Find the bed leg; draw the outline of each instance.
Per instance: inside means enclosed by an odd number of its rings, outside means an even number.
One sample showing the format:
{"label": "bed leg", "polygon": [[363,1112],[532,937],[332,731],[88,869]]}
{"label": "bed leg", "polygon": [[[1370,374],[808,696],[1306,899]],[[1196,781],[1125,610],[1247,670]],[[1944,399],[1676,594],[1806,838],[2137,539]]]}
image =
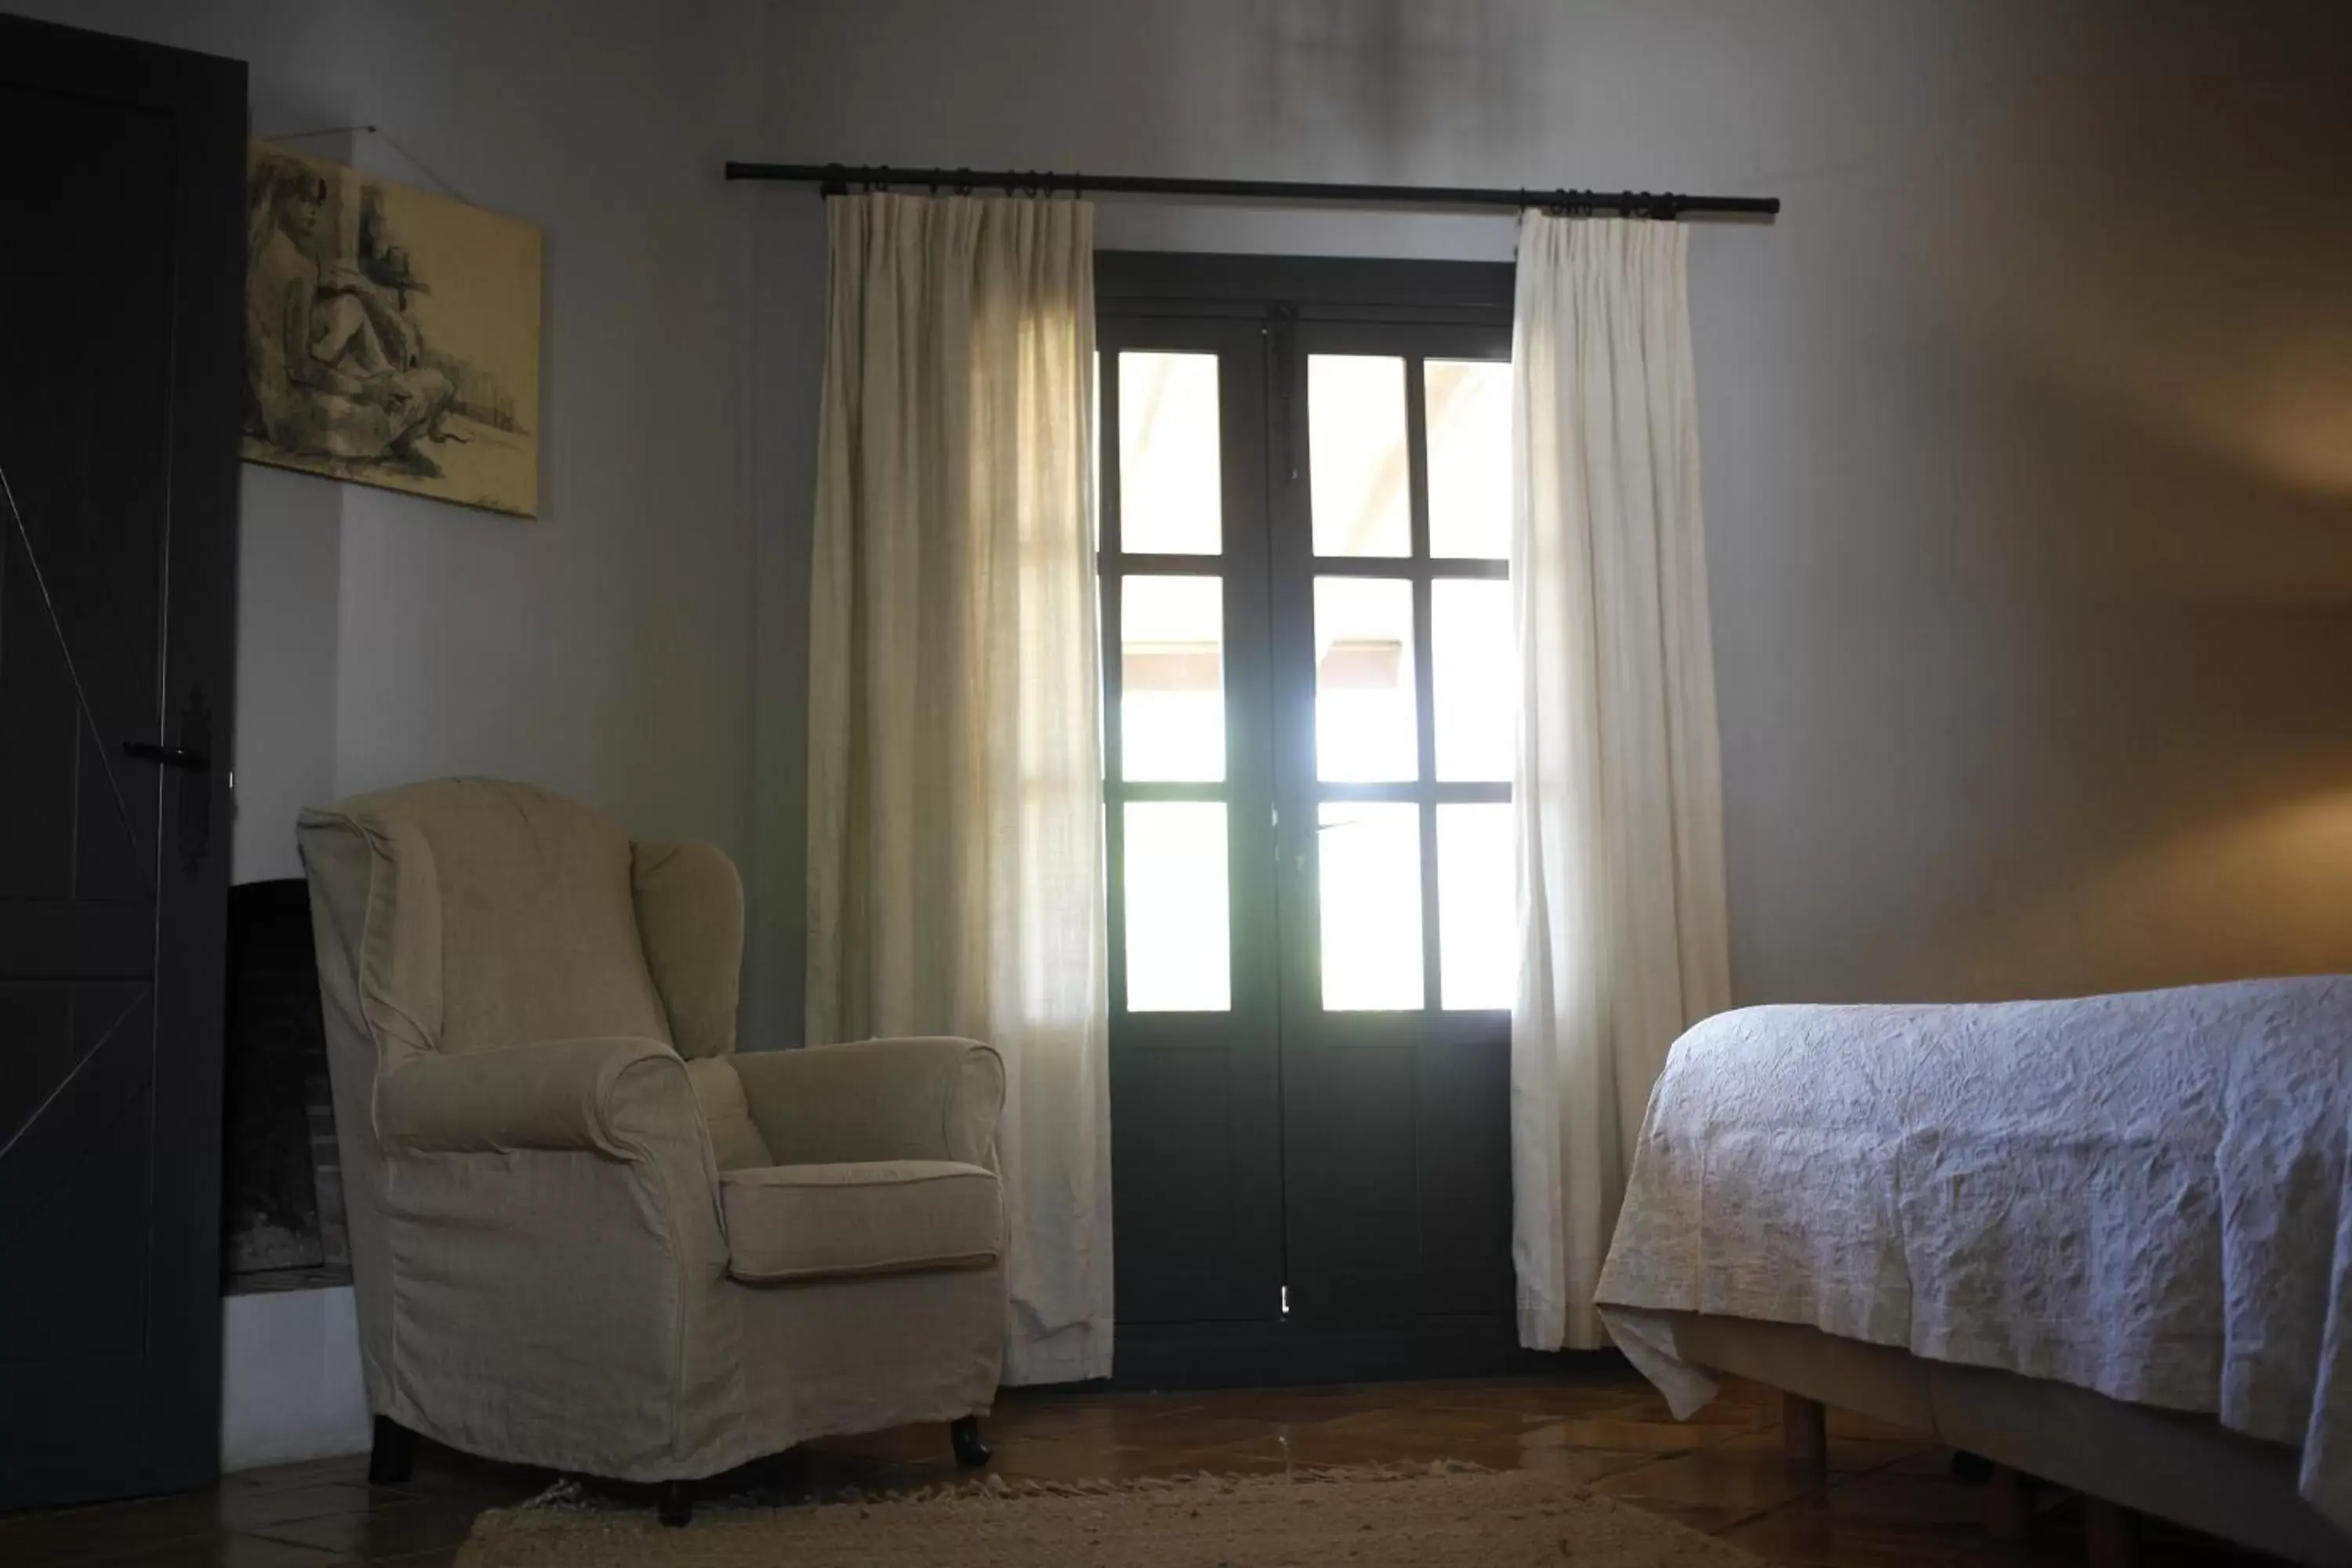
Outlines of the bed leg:
{"label": "bed leg", "polygon": [[1828,1454],[1825,1407],[1821,1402],[1784,1392],[1781,1415],[1784,1454],[1790,1464],[1801,1467],[1817,1477],[1826,1473]]}
{"label": "bed leg", "polygon": [[2088,1496],[2084,1498],[2087,1568],[2130,1568],[2138,1561],[2138,1518],[2129,1508]]}
{"label": "bed leg", "polygon": [[1983,1500],[1987,1531],[1997,1540],[2016,1541],[2029,1534],[2032,1521],[2032,1500],[2026,1478],[2007,1466],[1995,1466],[1988,1480]]}

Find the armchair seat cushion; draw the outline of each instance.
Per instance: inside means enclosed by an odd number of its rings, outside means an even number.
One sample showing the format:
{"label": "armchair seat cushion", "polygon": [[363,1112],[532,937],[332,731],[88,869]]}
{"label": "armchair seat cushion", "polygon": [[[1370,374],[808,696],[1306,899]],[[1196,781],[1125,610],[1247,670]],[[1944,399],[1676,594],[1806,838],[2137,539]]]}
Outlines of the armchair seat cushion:
{"label": "armchair seat cushion", "polygon": [[719,1177],[730,1257],[728,1273],[740,1282],[765,1285],[828,1278],[990,1266],[1003,1257],[1000,1179],[985,1167],[949,1161],[893,1160],[878,1162],[765,1166],[722,1172]]}

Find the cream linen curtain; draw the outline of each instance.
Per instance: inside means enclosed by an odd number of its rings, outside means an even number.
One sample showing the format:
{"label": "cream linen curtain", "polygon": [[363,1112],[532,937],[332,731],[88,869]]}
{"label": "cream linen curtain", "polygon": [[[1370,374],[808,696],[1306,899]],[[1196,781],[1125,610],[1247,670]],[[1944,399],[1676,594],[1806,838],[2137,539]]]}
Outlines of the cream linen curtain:
{"label": "cream linen curtain", "polygon": [[1511,1049],[1515,1238],[1520,1342],[1536,1349],[1605,1343],[1592,1301],[1648,1096],[1675,1038],[1691,1023],[1729,1004],[1720,793],[1695,395],[1685,289],[1686,229],[1674,222],[1556,218],[1532,211],[1524,217],[1517,265],[1514,574],[1521,692],[1517,775],[1522,954]]}
{"label": "cream linen curtain", "polygon": [[1109,1373],[1112,1299],[1106,970],[1092,489],[1092,207],[1074,201],[869,195],[829,199],[831,275],[813,554],[807,1025],[811,1042],[946,1033],[987,1040],[1004,1056],[1008,1082],[1000,1152],[1010,1225],[1008,1383],[1061,1382]]}

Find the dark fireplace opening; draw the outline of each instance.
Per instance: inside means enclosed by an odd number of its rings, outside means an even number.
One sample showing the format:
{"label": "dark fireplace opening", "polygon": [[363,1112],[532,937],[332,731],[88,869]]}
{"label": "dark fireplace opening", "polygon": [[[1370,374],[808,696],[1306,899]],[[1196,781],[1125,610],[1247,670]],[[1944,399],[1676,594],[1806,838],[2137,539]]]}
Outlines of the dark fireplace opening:
{"label": "dark fireplace opening", "polygon": [[307,885],[294,879],[246,883],[230,889],[228,910],[223,1208],[223,1271],[226,1294],[304,1289],[350,1282],[350,1261]]}

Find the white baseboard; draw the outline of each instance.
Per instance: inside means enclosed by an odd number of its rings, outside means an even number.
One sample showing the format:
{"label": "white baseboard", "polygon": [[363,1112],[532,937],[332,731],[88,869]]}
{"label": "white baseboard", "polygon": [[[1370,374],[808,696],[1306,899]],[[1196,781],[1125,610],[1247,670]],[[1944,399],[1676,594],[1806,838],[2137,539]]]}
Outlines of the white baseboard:
{"label": "white baseboard", "polygon": [[226,1471],[367,1451],[372,1435],[360,1362],[354,1298],[351,1286],[233,1296],[225,1298],[221,1463]]}

